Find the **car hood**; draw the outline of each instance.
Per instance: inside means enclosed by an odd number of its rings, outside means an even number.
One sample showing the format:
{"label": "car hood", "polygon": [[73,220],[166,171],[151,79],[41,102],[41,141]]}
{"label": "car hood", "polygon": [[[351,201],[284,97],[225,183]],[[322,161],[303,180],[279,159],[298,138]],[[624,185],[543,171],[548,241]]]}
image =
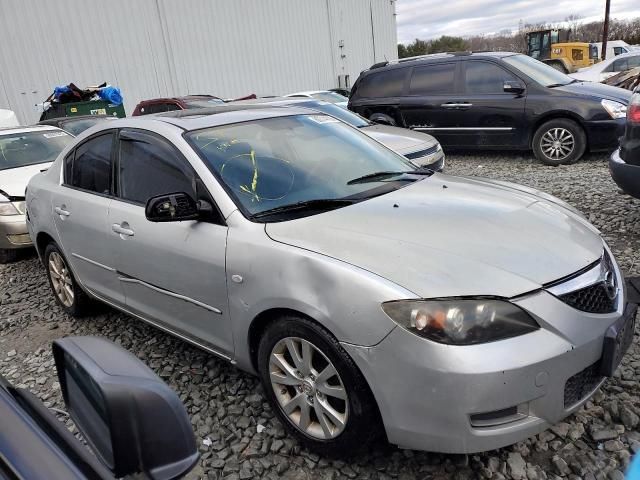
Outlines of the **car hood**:
{"label": "car hood", "polygon": [[577,82],[560,87],[553,88],[554,90],[568,92],[574,94],[583,95],[603,99],[607,99],[628,104],[631,97],[631,91],[620,88],[593,82]]}
{"label": "car hood", "polygon": [[553,202],[508,183],[437,174],[390,193],[330,212],[290,221],[267,224],[266,233],[276,241],[320,253],[354,265],[390,280],[423,298],[476,295],[511,297],[538,289],[545,284],[574,273],[600,258],[603,252],[603,242],[597,230],[583,218],[563,206],[561,201]]}
{"label": "car hood", "polygon": [[377,124],[360,128],[361,131],[391,149],[403,155],[417,151],[417,150],[429,148],[437,144],[436,139],[430,135],[403,128],[396,127]]}
{"label": "car hood", "polygon": [[26,188],[29,181],[32,177],[43,170],[47,169],[51,164],[51,162],[37,164],[4,170],[0,170],[0,191],[1,191],[12,197],[24,197]]}

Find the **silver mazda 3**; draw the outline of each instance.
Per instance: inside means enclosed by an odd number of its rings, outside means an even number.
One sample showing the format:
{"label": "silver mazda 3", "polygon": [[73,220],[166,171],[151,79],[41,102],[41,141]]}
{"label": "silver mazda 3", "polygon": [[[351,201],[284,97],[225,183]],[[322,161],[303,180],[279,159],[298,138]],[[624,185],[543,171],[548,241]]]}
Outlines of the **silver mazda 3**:
{"label": "silver mazda 3", "polygon": [[446,175],[421,169],[349,125],[325,115],[295,108],[228,109],[180,112],[171,117],[120,119],[88,129],[67,147],[48,170],[31,179],[27,193],[28,228],[47,271],[56,300],[70,315],[82,315],[96,299],[179,337],[260,376],[268,398],[286,428],[318,451],[348,454],[380,435],[403,447],[444,452],[476,452],[504,446],[540,432],[579,408],[616,368],[633,338],[636,307],[627,303],[622,273],[598,231],[570,206],[549,195],[510,183]]}

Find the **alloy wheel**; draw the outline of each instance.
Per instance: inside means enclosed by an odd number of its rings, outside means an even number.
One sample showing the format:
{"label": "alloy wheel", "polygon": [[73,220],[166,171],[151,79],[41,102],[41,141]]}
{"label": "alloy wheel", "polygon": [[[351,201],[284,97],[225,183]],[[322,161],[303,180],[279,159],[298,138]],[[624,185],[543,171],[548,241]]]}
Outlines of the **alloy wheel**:
{"label": "alloy wheel", "polygon": [[546,157],[555,161],[561,161],[569,157],[575,148],[575,139],[573,133],[567,129],[556,127],[557,128],[552,128],[545,132],[540,141],[541,150]]}
{"label": "alloy wheel", "polygon": [[325,440],[333,439],[343,432],[347,424],[349,414],[347,393],[341,378],[332,362],[315,346],[307,340],[296,337],[289,337],[279,340],[273,348],[269,357],[269,368],[271,385],[280,407],[292,424],[306,435],[314,439]]}
{"label": "alloy wheel", "polygon": [[74,301],[74,294],[71,274],[64,260],[60,254],[54,251],[49,255],[48,268],[54,292],[61,303],[68,308],[72,306]]}

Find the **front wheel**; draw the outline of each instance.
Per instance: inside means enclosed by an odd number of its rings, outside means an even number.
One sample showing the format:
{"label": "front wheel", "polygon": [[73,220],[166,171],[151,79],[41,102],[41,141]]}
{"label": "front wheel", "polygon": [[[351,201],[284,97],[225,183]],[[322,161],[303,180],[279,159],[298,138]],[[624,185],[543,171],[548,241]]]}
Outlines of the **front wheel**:
{"label": "front wheel", "polygon": [[538,160],[547,165],[556,166],[563,164],[569,164],[577,162],[583,155],[586,149],[587,141],[584,130],[575,121],[567,119],[560,118],[551,120],[540,126],[534,135],[532,146],[535,155]]}
{"label": "front wheel", "polygon": [[335,455],[345,455],[358,452],[375,437],[379,429],[378,410],[367,383],[351,358],[330,333],[318,325],[302,317],[286,316],[268,326],[261,339],[258,351],[258,370],[268,398],[280,420],[291,433],[310,448],[324,454]]}

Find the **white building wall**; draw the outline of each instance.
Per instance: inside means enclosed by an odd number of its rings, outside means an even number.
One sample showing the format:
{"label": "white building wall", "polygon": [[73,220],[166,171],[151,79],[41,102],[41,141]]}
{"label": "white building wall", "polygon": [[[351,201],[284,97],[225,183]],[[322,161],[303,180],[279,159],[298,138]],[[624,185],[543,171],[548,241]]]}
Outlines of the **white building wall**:
{"label": "white building wall", "polygon": [[0,5],[0,107],[14,110],[23,123],[37,122],[39,114],[34,106],[49,95],[55,86],[73,82],[80,87],[108,82],[121,88],[128,114],[141,99],[190,94],[211,94],[226,98],[250,94],[275,95],[301,90],[332,88],[338,85],[338,75],[349,74],[352,85],[360,71],[381,60],[397,58],[394,0],[109,0],[1,0]]}

